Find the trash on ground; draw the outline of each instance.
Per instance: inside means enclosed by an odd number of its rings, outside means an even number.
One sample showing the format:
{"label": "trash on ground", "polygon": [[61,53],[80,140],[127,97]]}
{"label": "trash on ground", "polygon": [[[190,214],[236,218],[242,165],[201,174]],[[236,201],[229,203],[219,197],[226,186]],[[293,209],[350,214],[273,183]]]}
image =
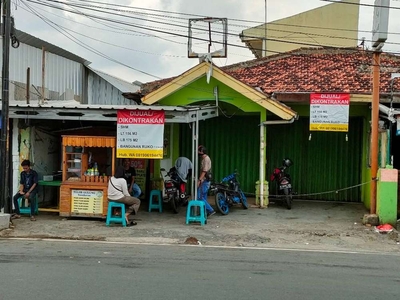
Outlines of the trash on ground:
{"label": "trash on ground", "polygon": [[393,229],[394,229],[392,225],[388,224],[382,224],[384,225],[375,226],[375,231],[379,233],[389,233],[393,231]]}
{"label": "trash on ground", "polygon": [[185,241],[184,243],[186,244],[199,245],[201,244],[198,240],[197,238],[193,237],[188,237]]}

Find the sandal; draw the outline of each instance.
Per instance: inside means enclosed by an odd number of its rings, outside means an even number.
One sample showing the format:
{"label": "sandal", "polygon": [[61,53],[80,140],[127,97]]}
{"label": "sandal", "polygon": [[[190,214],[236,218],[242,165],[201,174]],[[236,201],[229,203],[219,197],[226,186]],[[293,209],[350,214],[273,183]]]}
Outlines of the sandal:
{"label": "sandal", "polygon": [[128,228],[129,227],[137,225],[137,222],[133,221],[132,221],[128,223],[127,224]]}
{"label": "sandal", "polygon": [[31,216],[30,219],[32,221],[36,221],[35,217]]}
{"label": "sandal", "polygon": [[11,216],[11,219],[17,219],[21,218],[21,215],[15,214]]}

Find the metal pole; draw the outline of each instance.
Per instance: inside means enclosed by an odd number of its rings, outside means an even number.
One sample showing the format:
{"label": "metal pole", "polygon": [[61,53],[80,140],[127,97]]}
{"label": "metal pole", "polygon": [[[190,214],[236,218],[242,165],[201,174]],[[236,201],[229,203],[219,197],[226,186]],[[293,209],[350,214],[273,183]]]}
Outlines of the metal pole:
{"label": "metal pole", "polygon": [[29,104],[30,104],[30,69],[28,66],[27,71],[27,75],[26,92],[26,103]]}
{"label": "metal pole", "polygon": [[42,80],[41,97],[41,104],[44,104],[45,96],[45,47],[42,47]]}
{"label": "metal pole", "polygon": [[0,196],[0,206],[4,206],[4,211],[7,213],[11,212],[11,209],[9,193],[9,65],[10,47],[11,25],[11,21],[9,4],[10,0],[3,0],[3,30],[2,35],[3,51],[2,56],[3,60],[2,64],[2,96],[1,125],[0,148],[0,172],[2,173],[0,185],[1,189]]}
{"label": "metal pole", "polygon": [[264,204],[264,188],[265,174],[264,170],[265,166],[264,157],[264,143],[265,145],[264,136],[264,127],[262,124],[260,127],[260,156],[259,177],[260,186],[259,190],[260,194],[259,196],[260,200],[260,208],[263,208]]}
{"label": "metal pole", "polygon": [[192,199],[196,200],[197,187],[196,183],[196,178],[197,162],[196,160],[197,156],[195,150],[196,137],[195,132],[195,126],[196,126],[195,122],[190,123],[192,124],[192,160],[193,165],[192,176],[192,180],[191,187],[192,195],[194,195],[194,199],[193,197]]}
{"label": "metal pole", "polygon": [[371,134],[371,177],[372,181],[371,186],[371,198],[370,213],[375,215],[376,211],[377,176],[378,168],[378,140],[379,106],[379,99],[380,91],[379,87],[380,71],[380,51],[373,52],[373,89],[371,127],[372,127]]}
{"label": "metal pole", "polygon": [[199,165],[199,161],[197,153],[199,144],[198,140],[199,134],[199,124],[198,115],[198,111],[196,111],[196,115],[195,138],[195,150],[196,164],[194,164],[195,186],[195,198],[193,199],[197,200],[197,195],[198,197],[197,191],[198,175]]}

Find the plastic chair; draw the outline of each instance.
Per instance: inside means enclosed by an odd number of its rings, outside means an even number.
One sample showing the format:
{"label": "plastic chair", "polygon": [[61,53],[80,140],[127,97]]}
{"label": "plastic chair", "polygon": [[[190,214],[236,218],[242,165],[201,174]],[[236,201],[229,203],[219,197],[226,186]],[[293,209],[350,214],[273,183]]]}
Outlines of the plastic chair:
{"label": "plastic chair", "polygon": [[200,200],[190,200],[188,204],[186,218],[186,224],[188,224],[191,222],[200,222],[201,226],[207,224],[207,220],[206,207],[204,202]]}
{"label": "plastic chair", "polygon": [[[161,214],[162,210],[162,194],[161,190],[153,190],[150,192],[149,207],[148,212],[151,212],[152,209],[158,209]],[[157,197],[158,198],[158,202],[157,203],[153,203],[153,197]]]}
{"label": "plastic chair", "polygon": [[[18,197],[18,204],[20,212],[20,214],[31,214],[31,210],[30,206],[25,206],[25,201],[24,197],[20,197],[19,199]],[[35,198],[35,215],[38,215],[38,198],[36,193]]]}
{"label": "plastic chair", "polygon": [[[106,226],[110,226],[110,223],[121,223],[123,227],[126,227],[127,225],[125,217],[125,212],[126,214],[125,208],[125,204],[123,203],[113,201],[109,201],[108,205],[108,209],[106,221]],[[121,215],[113,215],[112,213],[114,208],[120,208],[121,210]]]}

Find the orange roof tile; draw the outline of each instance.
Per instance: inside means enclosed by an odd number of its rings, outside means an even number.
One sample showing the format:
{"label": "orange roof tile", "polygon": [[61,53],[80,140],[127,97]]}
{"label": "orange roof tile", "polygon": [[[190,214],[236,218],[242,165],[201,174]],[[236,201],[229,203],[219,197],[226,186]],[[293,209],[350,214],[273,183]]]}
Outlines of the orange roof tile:
{"label": "orange roof tile", "polygon": [[[354,48],[329,49],[323,48],[302,48],[289,52],[243,62],[223,67],[223,71],[246,84],[259,88],[265,93],[301,93],[324,92],[340,92],[356,94],[372,94],[372,52]],[[391,73],[400,73],[400,56],[382,53],[381,58],[381,65],[380,94],[390,94],[390,85]],[[146,94],[173,80],[175,78],[168,78],[147,83],[142,87],[142,94]],[[396,80],[394,86],[394,91],[400,91],[400,80]]]}

